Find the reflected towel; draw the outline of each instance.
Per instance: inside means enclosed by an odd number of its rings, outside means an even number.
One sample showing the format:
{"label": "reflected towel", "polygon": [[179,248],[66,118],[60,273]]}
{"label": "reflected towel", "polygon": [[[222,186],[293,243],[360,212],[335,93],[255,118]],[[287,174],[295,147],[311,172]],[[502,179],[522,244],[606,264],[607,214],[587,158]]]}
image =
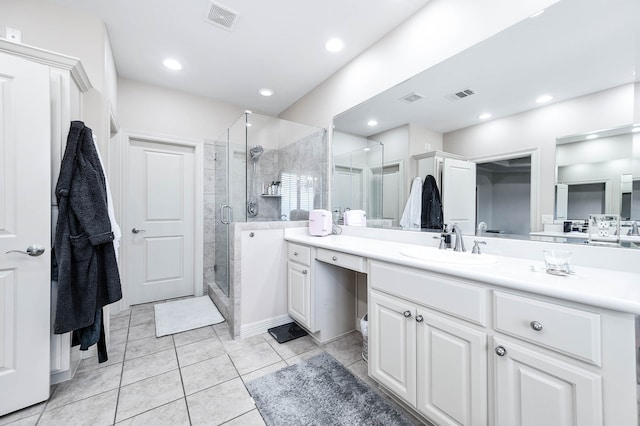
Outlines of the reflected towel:
{"label": "reflected towel", "polygon": [[413,181],[409,197],[405,206],[400,223],[403,229],[412,230],[421,230],[422,198],[422,180],[420,177],[416,177]]}

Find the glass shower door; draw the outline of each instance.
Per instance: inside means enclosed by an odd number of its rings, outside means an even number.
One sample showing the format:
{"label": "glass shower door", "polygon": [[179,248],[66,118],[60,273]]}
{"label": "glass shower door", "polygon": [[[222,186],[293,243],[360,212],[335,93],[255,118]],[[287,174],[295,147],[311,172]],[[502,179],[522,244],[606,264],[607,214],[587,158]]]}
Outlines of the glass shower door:
{"label": "glass shower door", "polygon": [[214,263],[215,284],[229,297],[230,281],[230,243],[231,223],[241,221],[246,222],[246,160],[247,154],[246,131],[246,114],[243,115],[219,137],[216,143],[216,166],[214,175],[215,181],[215,212],[216,218],[215,225],[214,254],[215,258]]}

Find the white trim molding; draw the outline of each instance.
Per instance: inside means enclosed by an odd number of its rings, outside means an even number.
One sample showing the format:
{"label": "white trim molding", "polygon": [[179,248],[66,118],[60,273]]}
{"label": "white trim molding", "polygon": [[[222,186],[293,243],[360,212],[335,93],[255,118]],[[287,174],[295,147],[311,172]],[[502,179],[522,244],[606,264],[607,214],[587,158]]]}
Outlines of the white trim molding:
{"label": "white trim molding", "polygon": [[540,175],[540,158],[539,147],[532,148],[480,157],[471,158],[468,160],[478,163],[484,163],[511,159],[529,156],[531,157],[531,168],[530,215],[530,232],[540,231],[543,229],[542,224],[542,219],[539,206],[540,194],[540,183],[539,179]]}

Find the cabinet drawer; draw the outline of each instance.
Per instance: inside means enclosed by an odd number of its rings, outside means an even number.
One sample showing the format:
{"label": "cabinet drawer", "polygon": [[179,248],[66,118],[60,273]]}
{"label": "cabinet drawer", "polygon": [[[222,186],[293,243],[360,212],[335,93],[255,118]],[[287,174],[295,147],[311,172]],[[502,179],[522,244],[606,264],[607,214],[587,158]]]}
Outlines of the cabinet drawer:
{"label": "cabinet drawer", "polygon": [[474,285],[461,280],[419,270],[407,269],[384,263],[370,262],[369,271],[369,283],[370,287],[395,295],[433,309],[485,326],[487,321],[488,290],[483,287]]}
{"label": "cabinet drawer", "polygon": [[318,248],[317,251],[316,258],[321,261],[339,266],[348,269],[360,272],[365,272],[365,263],[363,258],[359,256]]}
{"label": "cabinet drawer", "polygon": [[495,326],[496,330],[515,337],[541,345],[600,366],[601,362],[601,320],[598,314],[538,300],[499,292],[495,292]]}
{"label": "cabinet drawer", "polygon": [[310,247],[300,245],[292,243],[288,243],[288,259],[302,264],[310,267],[311,257],[311,251]]}

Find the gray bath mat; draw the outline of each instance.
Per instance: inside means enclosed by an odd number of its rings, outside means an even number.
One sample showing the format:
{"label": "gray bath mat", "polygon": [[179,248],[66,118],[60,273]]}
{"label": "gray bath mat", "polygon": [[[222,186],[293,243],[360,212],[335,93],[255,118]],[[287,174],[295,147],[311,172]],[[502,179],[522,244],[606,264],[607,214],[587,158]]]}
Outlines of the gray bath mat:
{"label": "gray bath mat", "polygon": [[316,425],[320,426],[337,425],[414,425],[409,419],[364,383],[355,377],[329,354],[325,352],[304,362],[290,366],[247,383],[246,385],[267,425],[271,426],[290,425]]}
{"label": "gray bath mat", "polygon": [[156,332],[157,337],[181,332],[223,322],[224,319],[208,296],[203,296],[154,305],[155,314]]}

